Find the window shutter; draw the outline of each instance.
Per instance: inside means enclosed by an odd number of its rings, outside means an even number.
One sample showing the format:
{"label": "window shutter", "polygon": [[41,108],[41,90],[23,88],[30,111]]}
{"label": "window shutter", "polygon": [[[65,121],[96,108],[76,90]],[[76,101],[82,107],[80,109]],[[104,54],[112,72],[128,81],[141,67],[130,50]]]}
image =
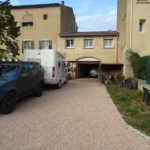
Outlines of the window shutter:
{"label": "window shutter", "polygon": [[34,41],[31,41],[31,49],[34,49]]}
{"label": "window shutter", "polygon": [[39,44],[39,49],[42,49],[42,41],[40,39]]}
{"label": "window shutter", "polygon": [[16,43],[15,47],[17,51],[18,42],[19,41],[13,41]]}
{"label": "window shutter", "polygon": [[6,53],[9,53],[9,46],[6,46]]}
{"label": "window shutter", "polygon": [[22,53],[24,53],[25,43],[25,41],[22,41]]}
{"label": "window shutter", "polygon": [[52,40],[49,40],[49,49],[52,49]]}

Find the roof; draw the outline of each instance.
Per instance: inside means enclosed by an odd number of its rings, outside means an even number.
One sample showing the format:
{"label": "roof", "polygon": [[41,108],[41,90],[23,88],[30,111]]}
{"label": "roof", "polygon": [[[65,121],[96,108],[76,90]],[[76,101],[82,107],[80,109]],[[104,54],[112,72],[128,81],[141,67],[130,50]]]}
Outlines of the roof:
{"label": "roof", "polygon": [[91,36],[115,36],[119,35],[119,32],[115,31],[97,31],[93,32],[70,32],[58,34],[61,36],[59,37],[76,37]]}
{"label": "roof", "polygon": [[[28,5],[24,5],[12,6],[12,9],[20,9],[33,8],[38,8],[51,7],[58,7],[63,5],[59,3],[49,3],[47,4],[38,4]],[[68,6],[67,5],[67,7],[68,7]]]}

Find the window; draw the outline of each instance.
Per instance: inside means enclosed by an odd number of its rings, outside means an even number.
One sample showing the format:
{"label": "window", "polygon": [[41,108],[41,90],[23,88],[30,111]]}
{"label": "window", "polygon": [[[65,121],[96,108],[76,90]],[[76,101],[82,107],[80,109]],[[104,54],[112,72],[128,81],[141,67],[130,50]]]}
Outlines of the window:
{"label": "window", "polygon": [[26,40],[22,41],[22,51],[24,54],[24,49],[34,49],[34,41],[32,40]]}
{"label": "window", "polygon": [[45,39],[39,41],[39,49],[52,49],[52,40],[43,40]]}
{"label": "window", "polygon": [[26,49],[31,49],[31,41],[24,41],[25,46],[24,44],[25,48]]}
{"label": "window", "polygon": [[23,22],[22,25],[24,27],[33,26],[33,22]]}
{"label": "window", "polygon": [[58,62],[58,67],[60,67],[60,62]]}
{"label": "window", "polygon": [[29,65],[32,73],[34,76],[34,74],[38,74],[39,71],[38,70],[35,66],[36,65]]}
{"label": "window", "polygon": [[67,39],[66,42],[66,47],[69,48],[73,48],[74,46],[74,39]]}
{"label": "window", "polygon": [[44,15],[44,20],[47,20],[47,15]]}
{"label": "window", "polygon": [[[6,52],[8,53],[12,53],[12,51],[10,47],[8,46],[6,46]],[[17,48],[18,42],[16,41],[11,41],[11,45],[12,43],[17,50]]]}
{"label": "window", "polygon": [[6,77],[4,76],[9,77],[15,77],[17,75],[19,68],[18,66],[4,65],[0,65],[0,77]]}
{"label": "window", "polygon": [[39,72],[42,72],[42,68],[41,70],[40,66],[36,65],[36,69],[37,68]]}
{"label": "window", "polygon": [[30,70],[28,65],[26,64],[24,65],[22,66],[24,67],[22,67],[20,75],[24,74],[28,74],[26,75],[30,76]]}
{"label": "window", "polygon": [[146,20],[142,20],[142,18],[139,23],[139,32],[144,32],[145,30],[145,24]]}
{"label": "window", "polygon": [[104,47],[113,47],[113,39],[104,39]]}
{"label": "window", "polygon": [[49,41],[43,41],[42,43],[43,49],[49,49]]}
{"label": "window", "polygon": [[84,46],[85,48],[89,48],[93,47],[93,39],[85,39],[84,42]]}

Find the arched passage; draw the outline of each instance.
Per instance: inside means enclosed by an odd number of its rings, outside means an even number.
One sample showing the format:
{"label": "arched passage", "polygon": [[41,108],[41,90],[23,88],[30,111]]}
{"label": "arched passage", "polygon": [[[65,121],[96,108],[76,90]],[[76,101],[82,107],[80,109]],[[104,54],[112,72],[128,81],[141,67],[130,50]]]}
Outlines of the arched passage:
{"label": "arched passage", "polygon": [[91,77],[98,78],[99,76],[99,71],[100,59],[96,58],[97,57],[87,56],[89,57],[85,56],[87,57],[81,57],[77,59],[77,78],[84,78]]}

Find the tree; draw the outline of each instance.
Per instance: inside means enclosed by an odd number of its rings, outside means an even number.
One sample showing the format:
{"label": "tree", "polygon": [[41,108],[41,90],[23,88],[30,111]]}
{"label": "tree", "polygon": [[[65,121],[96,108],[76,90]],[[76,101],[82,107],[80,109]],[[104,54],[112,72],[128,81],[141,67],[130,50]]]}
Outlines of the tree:
{"label": "tree", "polygon": [[12,14],[11,13],[12,5],[10,4],[10,0],[7,0],[3,2],[1,0],[0,3],[0,58],[5,57],[5,53],[6,49],[4,49],[3,50],[2,45],[9,46],[9,49],[11,49],[12,56],[15,57],[18,55],[19,56],[18,50],[19,52],[18,44],[16,42],[12,42],[12,41],[16,41],[16,39],[20,34],[20,26],[17,26],[17,22],[14,21],[14,18]]}

